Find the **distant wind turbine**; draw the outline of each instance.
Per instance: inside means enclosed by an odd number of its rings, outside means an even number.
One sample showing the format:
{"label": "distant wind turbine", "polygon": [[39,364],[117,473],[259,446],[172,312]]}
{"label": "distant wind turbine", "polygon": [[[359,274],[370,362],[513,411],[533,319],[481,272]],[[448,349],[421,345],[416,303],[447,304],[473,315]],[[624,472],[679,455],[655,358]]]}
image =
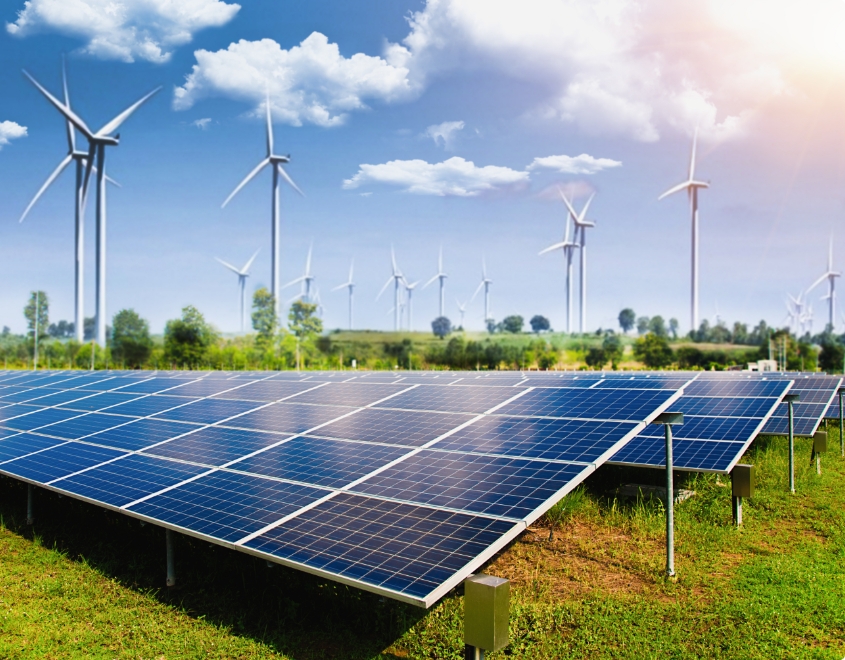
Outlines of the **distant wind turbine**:
{"label": "distant wind turbine", "polygon": [[400,287],[405,277],[398,268],[396,261],[394,248],[391,245],[392,273],[380,291],[376,298],[377,301],[392,281],[394,284],[394,306],[392,310],[394,314],[394,331],[398,332],[400,329]]}
{"label": "distant wind turbine", "polygon": [[566,261],[566,321],[567,333],[572,333],[573,299],[572,283],[573,277],[573,269],[572,262],[574,250],[580,246],[577,242],[570,240],[570,218],[568,214],[566,221],[565,235],[563,241],[552,245],[539,252],[539,256],[559,249],[563,250]]}
{"label": "distant wind turbine", "polygon": [[301,292],[292,298],[289,302],[300,299],[307,303],[312,303],[312,297],[311,291],[315,276],[311,274],[312,251],[313,245],[309,247],[307,256],[305,270],[303,275],[289,282],[281,288],[284,289],[301,282]]}
{"label": "distant wind turbine", "polygon": [[587,258],[586,241],[586,229],[595,227],[595,222],[586,220],[586,215],[591,202],[595,195],[591,195],[585,204],[580,214],[575,213],[574,209],[560,188],[557,189],[566,206],[575,225],[574,239],[579,245],[579,272],[580,294],[579,298],[580,306],[580,334],[586,333],[586,301],[587,297],[586,290],[586,262]]}
{"label": "distant wind turbine", "polygon": [[86,165],[82,184],[83,198],[80,208],[84,208],[85,196],[92,171],[96,169],[97,182],[96,207],[96,288],[95,292],[96,306],[95,322],[97,343],[104,347],[106,343],[106,190],[105,147],[119,145],[119,133],[112,135],[138,108],[162,88],[157,88],[141,98],[95,132],[71,109],[69,103],[63,103],[48,91],[25,70],[24,74],[46,98],[88,140],[89,150],[85,160]]}
{"label": "distant wind turbine", "polygon": [[833,270],[833,238],[831,237],[829,245],[829,252],[827,268],[826,272],[822,275],[807,289],[807,294],[811,291],[826,279],[828,280],[828,293],[821,300],[828,300],[829,312],[829,325],[832,331],[834,327],[835,317],[835,278],[840,277],[840,273]]}
{"label": "distant wind turbine", "polygon": [[409,283],[403,276],[403,284],[405,289],[407,302],[408,318],[408,332],[412,331],[412,295],[413,291],[420,282]]}
{"label": "distant wind turbine", "polygon": [[217,261],[230,270],[238,275],[238,283],[240,291],[240,305],[241,327],[241,333],[246,332],[246,316],[245,293],[246,278],[250,275],[249,270],[252,264],[260,250],[257,250],[241,269],[239,269],[225,261],[219,258],[215,257]]}
{"label": "distant wind turbine", "polygon": [[709,187],[709,183],[695,179],[695,166],[697,139],[697,128],[694,136],[687,180],[671,188],[658,197],[658,201],[681,190],[686,190],[690,201],[692,229],[691,266],[691,330],[697,330],[699,323],[699,268],[698,249],[699,227],[698,204],[698,189]]}
{"label": "distant wind turbine", "polygon": [[226,199],[220,208],[224,208],[237,193],[265,167],[271,166],[273,174],[272,178],[271,235],[272,248],[271,257],[271,292],[274,297],[276,308],[276,315],[280,317],[281,311],[279,279],[280,275],[279,253],[280,243],[279,199],[280,187],[279,177],[283,178],[295,191],[304,197],[304,194],[288,175],[282,165],[290,162],[290,155],[278,155],[274,153],[274,142],[270,107],[269,94],[265,97],[266,119],[266,139],[267,155],[241,182]]}
{"label": "distant wind turbine", "polygon": [[442,245],[439,252],[438,267],[438,272],[430,280],[426,282],[422,288],[426,288],[435,281],[439,279],[439,316],[442,317],[445,315],[444,295],[445,287],[445,281],[448,276],[444,271],[443,266],[443,262]]}
{"label": "distant wind turbine", "polygon": [[463,328],[464,322],[464,318],[466,307],[469,302],[460,303],[460,301],[456,299],[456,302],[459,310],[460,318],[460,327]]}
{"label": "distant wind turbine", "polygon": [[349,302],[349,308],[348,312],[349,316],[349,330],[353,330],[353,310],[354,290],[355,284],[353,280],[353,276],[354,260],[350,264],[350,269],[348,279],[346,282],[332,289],[332,291],[337,291],[344,288],[348,288]]}
{"label": "distant wind turbine", "polygon": [[483,287],[484,291],[484,318],[485,324],[491,319],[489,309],[489,288],[493,281],[487,277],[486,270],[486,263],[484,257],[482,257],[482,279],[469,302],[471,303]]}

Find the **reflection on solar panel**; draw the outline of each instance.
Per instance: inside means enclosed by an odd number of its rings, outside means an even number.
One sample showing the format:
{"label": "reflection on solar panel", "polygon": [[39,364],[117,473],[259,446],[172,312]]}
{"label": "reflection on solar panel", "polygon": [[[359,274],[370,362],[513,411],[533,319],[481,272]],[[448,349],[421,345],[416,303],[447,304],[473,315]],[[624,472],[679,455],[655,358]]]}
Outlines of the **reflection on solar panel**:
{"label": "reflection on solar panel", "polygon": [[[40,389],[50,405],[38,406],[12,402],[0,410],[0,472],[201,538],[407,602],[429,607],[584,479],[678,397],[679,375],[580,379],[575,375],[463,374],[247,373],[156,373],[99,372],[91,374],[0,374],[0,385],[31,390],[46,377],[52,389]],[[62,379],[75,394],[62,397]]]}
{"label": "reflection on solar panel", "polygon": [[[831,376],[813,375],[796,379],[790,391],[799,395],[799,401],[793,404],[793,414],[794,434],[798,436],[811,436],[817,431],[826,410],[835,397],[843,378]],[[788,431],[788,405],[783,402],[762,429],[761,434],[768,435],[786,435]]]}

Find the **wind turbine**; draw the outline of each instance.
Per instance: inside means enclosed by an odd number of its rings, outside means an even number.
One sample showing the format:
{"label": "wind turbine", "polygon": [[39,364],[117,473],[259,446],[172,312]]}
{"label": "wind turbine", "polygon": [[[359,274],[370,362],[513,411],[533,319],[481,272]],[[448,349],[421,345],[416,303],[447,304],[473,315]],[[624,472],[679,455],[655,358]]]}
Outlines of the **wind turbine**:
{"label": "wind turbine", "polygon": [[691,208],[692,237],[691,258],[691,330],[697,330],[699,323],[699,292],[699,270],[698,247],[699,228],[698,205],[698,189],[709,187],[709,183],[695,179],[695,163],[698,132],[696,128],[694,136],[687,180],[671,188],[658,197],[658,201],[681,190],[687,190]]}
{"label": "wind turbine", "polygon": [[828,280],[828,294],[821,299],[828,300],[829,310],[829,326],[833,331],[835,319],[835,278],[840,277],[840,273],[833,270],[833,240],[831,236],[829,247],[829,255],[827,268],[826,272],[822,275],[807,289],[807,294],[826,279]]}
{"label": "wind turbine", "polygon": [[[32,199],[18,221],[22,223],[30,211],[43,194],[73,160],[76,165],[75,196],[75,286],[74,303],[75,307],[74,322],[77,341],[81,343],[84,339],[84,201],[87,193],[83,188],[83,169],[87,161],[88,152],[76,150],[75,139],[75,130],[73,124],[65,118],[68,147],[68,153],[50,175]],[[65,105],[70,108],[65,62],[62,62],[63,88]],[[106,180],[114,185],[119,186],[112,178],[107,176]]]}
{"label": "wind turbine", "polygon": [[409,283],[403,276],[403,284],[405,289],[407,302],[408,316],[408,331],[410,332],[412,329],[412,295],[413,291],[420,282]]}
{"label": "wind turbine", "polygon": [[322,317],[324,314],[324,308],[322,304],[320,294],[319,287],[315,287],[315,291],[313,299],[313,303],[316,307],[316,311],[318,316]]}
{"label": "wind turbine", "polygon": [[566,321],[567,333],[572,333],[572,299],[573,301],[572,289],[573,271],[572,262],[574,250],[579,247],[579,243],[570,240],[570,217],[567,215],[564,240],[548,247],[539,252],[539,256],[555,250],[562,249],[566,260],[566,288],[567,312]]}
{"label": "wind turbine", "polygon": [[580,334],[586,333],[586,261],[587,257],[586,248],[586,229],[595,227],[595,222],[586,220],[586,214],[594,195],[593,193],[584,205],[580,214],[575,213],[574,209],[560,188],[558,186],[558,191],[567,208],[575,225],[574,240],[579,244],[579,270],[580,294],[579,298],[580,306]]}
{"label": "wind turbine", "polygon": [[240,291],[241,333],[245,333],[246,321],[245,290],[246,279],[250,275],[249,270],[252,264],[260,250],[257,250],[241,269],[239,269],[225,261],[219,258],[215,257],[217,261],[230,270],[238,275],[238,283]]}
{"label": "wind turbine", "polygon": [[225,208],[229,201],[251,180],[264,168],[269,165],[272,169],[271,238],[272,247],[271,262],[271,292],[274,297],[276,308],[276,315],[279,316],[281,312],[279,279],[280,275],[279,256],[280,239],[279,212],[280,177],[284,179],[295,191],[304,197],[304,194],[288,175],[281,165],[290,162],[290,155],[278,155],[274,153],[274,143],[270,108],[269,93],[265,99],[266,116],[266,141],[267,153],[265,158],[250,172],[224,201],[221,208]]}
{"label": "wind turbine", "polygon": [[484,317],[485,325],[489,319],[490,321],[489,304],[489,286],[492,284],[492,280],[487,277],[486,270],[486,265],[484,257],[482,257],[482,278],[480,283],[469,302],[472,302],[483,287],[484,289]]}
{"label": "wind turbine", "polygon": [[465,311],[467,306],[468,302],[461,304],[459,300],[455,299],[459,310],[460,316],[460,327],[463,328]]}
{"label": "wind turbine", "polygon": [[119,134],[111,135],[144,103],[162,88],[154,89],[112,119],[95,132],[71,109],[68,102],[63,103],[43,87],[37,80],[24,70],[24,74],[56,109],[88,140],[89,150],[85,160],[85,169],[82,184],[82,201],[77,203],[80,211],[84,208],[86,194],[91,173],[96,169],[97,182],[96,207],[96,314],[95,318],[97,343],[104,347],[106,342],[106,192],[105,147],[119,145]]}
{"label": "wind turbine", "polygon": [[337,291],[344,288],[348,288],[349,300],[349,330],[353,330],[353,303],[354,289],[355,285],[353,279],[354,260],[350,264],[350,268],[348,280],[344,283],[331,290],[333,291]]}
{"label": "wind turbine", "polygon": [[442,245],[439,252],[438,269],[437,274],[432,277],[422,288],[426,288],[435,281],[439,279],[439,316],[444,317],[444,295],[445,279],[449,276],[443,271]]}
{"label": "wind turbine", "polygon": [[396,262],[394,248],[391,247],[392,270],[392,274],[388,279],[380,291],[376,298],[376,302],[392,281],[394,284],[394,306],[392,311],[394,312],[394,331],[398,332],[400,329],[400,286],[404,279],[403,275],[399,269]]}
{"label": "wind turbine", "polygon": [[301,298],[305,303],[311,303],[311,292],[312,284],[316,278],[311,273],[312,246],[309,247],[304,274],[281,287],[284,289],[297,283],[302,283],[301,292],[291,299],[291,301]]}

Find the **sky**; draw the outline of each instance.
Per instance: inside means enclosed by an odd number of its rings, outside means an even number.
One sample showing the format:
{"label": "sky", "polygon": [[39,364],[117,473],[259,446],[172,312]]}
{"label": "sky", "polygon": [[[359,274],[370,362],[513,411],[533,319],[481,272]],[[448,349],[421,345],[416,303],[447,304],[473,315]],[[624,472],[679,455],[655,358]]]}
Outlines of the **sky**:
{"label": "sky", "polygon": [[[831,237],[835,269],[845,261],[845,149],[845,1],[709,0],[691,4],[662,0],[525,0],[513,4],[462,0],[335,2],[181,0],[8,0],[0,12],[0,274],[0,324],[22,333],[27,292],[40,288],[50,295],[50,320],[73,319],[73,172],[67,169],[20,224],[19,216],[67,150],[64,120],[21,73],[24,68],[57,96],[61,91],[61,60],[66,56],[71,105],[86,122],[97,128],[158,85],[163,89],[120,126],[120,146],[108,148],[108,174],[121,184],[108,190],[107,316],[131,307],[148,319],[154,333],[192,303],[223,333],[240,328],[237,278],[214,258],[242,266],[257,249],[247,291],[270,284],[270,173],[262,172],[223,209],[222,202],[265,154],[264,114],[269,97],[277,152],[292,156],[286,170],[305,195],[282,186],[281,282],[301,276],[310,245],[326,328],[347,326],[347,294],[331,290],[345,282],[354,259],[355,327],[388,330],[393,324],[389,291],[375,300],[391,273],[391,245],[407,282],[420,282],[413,293],[413,330],[427,330],[438,313],[437,283],[421,288],[435,273],[441,245],[446,274],[446,314],[454,323],[480,283],[483,259],[489,276],[491,317],[547,315],[556,331],[566,329],[566,277],[563,251],[537,254],[565,237],[567,214],[558,187],[580,208],[590,196],[587,275],[587,330],[616,327],[619,310],[630,306],[639,315],[677,317],[684,332],[690,324],[690,212],[684,192],[658,201],[658,195],[686,178],[693,135],[698,130],[697,176],[711,185],[700,193],[700,317],[785,326],[787,292],[796,297],[826,271]],[[94,200],[86,214],[86,317],[94,314]],[[825,283],[807,294],[818,332],[828,320]],[[484,328],[482,294],[466,306],[466,328]],[[282,292],[285,303],[300,291],[296,284]],[[842,305],[835,314],[838,331],[845,325]],[[577,257],[573,325],[577,328]]]}

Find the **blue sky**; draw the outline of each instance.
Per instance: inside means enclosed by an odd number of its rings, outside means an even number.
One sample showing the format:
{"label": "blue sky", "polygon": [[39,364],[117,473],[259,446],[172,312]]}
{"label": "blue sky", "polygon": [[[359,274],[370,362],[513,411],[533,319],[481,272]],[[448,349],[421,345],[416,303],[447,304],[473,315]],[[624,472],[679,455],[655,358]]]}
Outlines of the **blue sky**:
{"label": "blue sky", "polygon": [[[785,293],[798,294],[824,272],[831,233],[836,267],[845,259],[843,91],[845,3],[831,0],[804,3],[710,0],[690,8],[666,0],[589,2],[534,0],[500,6],[473,0],[362,3],[193,0],[173,4],[164,0],[33,0],[4,2],[0,35],[0,180],[1,323],[22,332],[26,293],[38,287],[51,295],[51,319],[72,319],[73,262],[72,172],[66,172],[20,225],[20,213],[65,152],[63,121],[19,71],[24,67],[56,94],[60,89],[61,55],[66,53],[72,105],[95,128],[157,85],[164,89],[121,127],[121,144],[108,152],[108,172],[123,185],[108,191],[108,315],[132,306],[158,331],[187,304],[194,304],[223,332],[238,329],[237,278],[214,261],[214,256],[241,265],[260,247],[248,286],[270,285],[270,174],[261,173],[223,210],[219,205],[264,154],[263,97],[269,88],[278,151],[293,156],[287,170],[307,196],[282,190],[282,282],[300,276],[310,244],[328,329],[346,324],[346,294],[329,290],[345,281],[351,258],[355,261],[357,327],[390,329],[390,297],[374,298],[390,274],[390,245],[410,282],[432,277],[442,243],[447,280],[447,315],[458,321],[456,298],[467,301],[480,281],[482,254],[487,262],[493,316],[545,314],[559,330],[566,324],[563,255],[537,253],[562,238],[566,216],[555,185],[575,196],[577,208],[595,191],[590,216],[598,226],[589,234],[588,329],[614,326],[620,308],[677,318],[688,329],[690,228],[687,202],[681,194],[658,202],[657,195],[684,178],[695,126],[700,134],[698,174],[712,185],[701,193],[701,318],[783,323]],[[438,311],[436,286],[414,293],[414,328],[426,330]],[[86,315],[93,315],[93,203],[87,216]],[[827,319],[822,286],[810,293],[817,331]],[[466,326],[483,327],[481,295],[467,309]]]}

